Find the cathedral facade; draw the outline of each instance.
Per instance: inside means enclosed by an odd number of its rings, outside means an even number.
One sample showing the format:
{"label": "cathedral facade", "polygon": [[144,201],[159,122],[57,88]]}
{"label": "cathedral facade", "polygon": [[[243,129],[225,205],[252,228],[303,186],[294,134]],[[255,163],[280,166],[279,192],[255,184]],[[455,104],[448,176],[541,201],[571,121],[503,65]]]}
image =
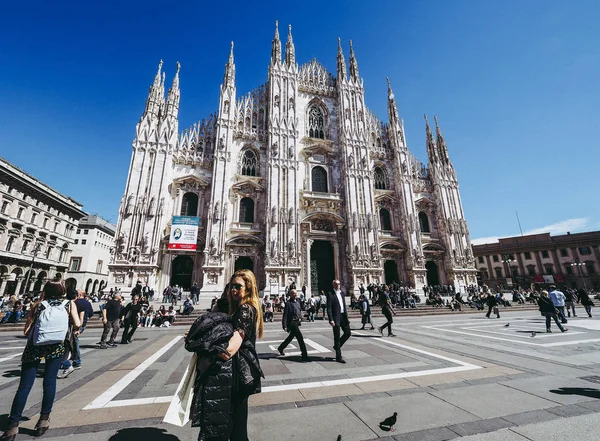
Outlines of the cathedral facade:
{"label": "cathedral facade", "polygon": [[[425,125],[428,166],[421,163],[408,151],[404,129],[388,79],[388,123],[381,122],[365,105],[363,83],[351,42],[348,63],[338,40],[337,71],[335,76],[315,60],[298,66],[290,26],[284,50],[276,27],[266,83],[246,95],[237,96],[233,43],[225,70],[217,112],[180,133],[178,125],[179,91],[179,64],[167,97],[161,60],[136,132],[126,187],[120,207],[114,250],[111,258],[109,287],[117,287],[126,292],[139,280],[160,292],[170,283],[188,289],[195,281],[201,288],[201,299],[219,295],[235,269],[248,268],[256,273],[260,289],[274,294],[293,282],[313,294],[330,288],[333,278],[339,278],[348,290],[358,292],[360,284],[401,282],[418,290],[425,285],[455,284],[456,288],[476,283],[476,270],[455,171],[436,118],[434,136],[426,118]],[[196,251],[168,250],[173,215],[200,217]]]}

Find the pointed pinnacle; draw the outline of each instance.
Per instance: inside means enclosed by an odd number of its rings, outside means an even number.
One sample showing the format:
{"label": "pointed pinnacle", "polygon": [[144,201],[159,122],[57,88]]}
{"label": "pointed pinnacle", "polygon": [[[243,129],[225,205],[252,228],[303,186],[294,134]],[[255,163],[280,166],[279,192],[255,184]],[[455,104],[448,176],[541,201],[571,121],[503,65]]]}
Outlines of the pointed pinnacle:
{"label": "pointed pinnacle", "polygon": [[341,42],[341,38],[339,36],[338,39],[338,49],[340,53],[342,50]]}
{"label": "pointed pinnacle", "polygon": [[279,40],[279,33],[278,24],[278,20],[276,20],[275,23],[275,33],[274,38],[275,40]]}
{"label": "pointed pinnacle", "polygon": [[234,51],[234,43],[235,42],[231,41],[230,46],[230,50],[229,59],[230,63],[233,63]]}
{"label": "pointed pinnacle", "polygon": [[352,40],[349,41],[350,51],[350,56],[353,57],[354,57],[354,53],[353,48]]}
{"label": "pointed pinnacle", "polygon": [[163,63],[163,61],[164,60],[160,59],[158,67],[158,71],[161,71]]}
{"label": "pointed pinnacle", "polygon": [[288,36],[291,40],[292,36],[292,26],[290,23],[288,26]]}
{"label": "pointed pinnacle", "polygon": [[180,69],[181,65],[180,62],[177,61],[176,64],[177,68],[176,70],[176,74],[174,75],[178,76]]}

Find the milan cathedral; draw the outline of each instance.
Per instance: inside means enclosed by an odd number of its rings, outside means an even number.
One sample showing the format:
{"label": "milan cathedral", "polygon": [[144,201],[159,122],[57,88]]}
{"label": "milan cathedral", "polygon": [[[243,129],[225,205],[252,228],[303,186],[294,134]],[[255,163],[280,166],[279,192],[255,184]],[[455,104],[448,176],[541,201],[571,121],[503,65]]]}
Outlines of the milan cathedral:
{"label": "milan cathedral", "polygon": [[[477,282],[468,228],[463,211],[457,177],[436,118],[434,136],[426,117],[425,128],[428,165],[422,164],[408,151],[403,123],[388,79],[388,123],[384,123],[365,107],[363,80],[360,76],[357,59],[350,41],[348,65],[339,40],[335,77],[315,59],[301,66],[296,61],[296,54],[290,25],[284,52],[276,26],[266,83],[246,95],[237,97],[233,42],[225,69],[217,112],[180,133],[178,125],[180,63],[165,98],[165,76],[160,63],[136,131],[127,182],[120,207],[114,251],[111,258],[109,286],[128,291],[139,280],[160,292],[170,283],[188,290],[195,281],[200,287],[203,300],[220,294],[235,269],[252,268],[263,291],[275,294],[288,284],[307,285],[307,294],[329,289],[334,278],[339,278],[349,292],[358,292],[360,284],[397,282],[420,290],[425,285],[454,285],[457,289]],[[173,215],[200,217],[196,250],[188,251],[168,249]]]}

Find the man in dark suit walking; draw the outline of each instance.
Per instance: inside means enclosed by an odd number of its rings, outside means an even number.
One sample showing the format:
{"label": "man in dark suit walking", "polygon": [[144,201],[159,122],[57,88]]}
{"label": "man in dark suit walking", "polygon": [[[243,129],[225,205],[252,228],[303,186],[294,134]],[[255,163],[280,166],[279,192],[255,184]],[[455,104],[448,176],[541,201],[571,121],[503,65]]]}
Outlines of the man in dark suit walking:
{"label": "man in dark suit walking", "polygon": [[[328,294],[327,307],[328,320],[333,329],[334,341],[334,349],[336,353],[336,361],[340,363],[346,363],[341,354],[341,348],[351,335],[351,331],[348,316],[348,312],[345,300],[345,293],[341,289],[341,282],[337,279],[333,281],[333,291]],[[340,339],[340,328],[344,332]]]}
{"label": "man in dark suit walking", "polygon": [[296,289],[290,289],[290,298],[288,302],[286,302],[282,320],[282,324],[283,330],[289,333],[288,337],[284,340],[278,348],[279,353],[283,356],[285,355],[284,350],[292,340],[294,337],[297,339],[301,352],[303,362],[309,361],[307,350],[300,328],[302,319],[302,311],[299,303],[296,299],[297,293]]}

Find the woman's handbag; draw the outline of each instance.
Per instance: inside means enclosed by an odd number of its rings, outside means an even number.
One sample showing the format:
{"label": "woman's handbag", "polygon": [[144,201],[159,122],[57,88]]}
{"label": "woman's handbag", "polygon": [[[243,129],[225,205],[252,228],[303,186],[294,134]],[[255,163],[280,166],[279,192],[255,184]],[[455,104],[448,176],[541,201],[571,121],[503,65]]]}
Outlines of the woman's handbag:
{"label": "woman's handbag", "polygon": [[196,365],[198,357],[196,353],[194,353],[172,400],[165,416],[163,422],[175,425],[181,427],[185,426],[190,419],[190,413],[193,400],[194,387],[196,376]]}
{"label": "woman's handbag", "polygon": [[494,306],[493,309],[493,313],[497,315],[499,314],[499,310],[497,306]]}

